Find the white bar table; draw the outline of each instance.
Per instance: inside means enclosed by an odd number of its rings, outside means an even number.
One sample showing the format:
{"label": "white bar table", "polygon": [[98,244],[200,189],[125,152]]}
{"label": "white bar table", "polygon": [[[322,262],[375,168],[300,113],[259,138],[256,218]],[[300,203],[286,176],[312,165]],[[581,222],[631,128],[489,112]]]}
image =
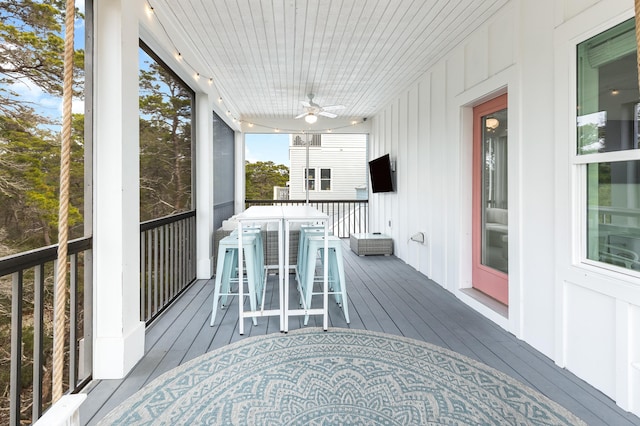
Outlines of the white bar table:
{"label": "white bar table", "polygon": [[[243,223],[250,222],[257,222],[261,223],[274,222],[278,222],[278,251],[279,255],[278,270],[279,308],[267,310],[261,309],[258,311],[244,311],[244,289],[241,283],[238,291],[239,313],[239,334],[244,335],[244,318],[251,318],[259,316],[280,316],[280,331],[284,331],[284,312],[282,308],[284,302],[283,289],[284,264],[281,254],[283,250],[283,215],[281,206],[251,206],[237,216],[238,222],[238,229],[239,235],[242,235],[242,229]],[[238,275],[242,284],[243,271],[243,261],[242,238],[238,238]]]}
{"label": "white bar table", "polygon": [[[279,304],[279,310],[244,311],[244,301],[243,286],[239,285],[239,334],[244,334],[244,318],[260,316],[280,316],[280,330],[288,333],[288,316],[323,314],[323,329],[328,330],[328,262],[324,261],[323,278],[323,307],[316,309],[289,309],[289,231],[291,222],[315,222],[324,224],[324,258],[328,260],[328,215],[312,207],[306,206],[253,206],[238,215],[238,232],[242,235],[242,222],[278,222],[278,240]],[[242,238],[238,238],[238,257],[239,277],[243,277],[243,261]]]}

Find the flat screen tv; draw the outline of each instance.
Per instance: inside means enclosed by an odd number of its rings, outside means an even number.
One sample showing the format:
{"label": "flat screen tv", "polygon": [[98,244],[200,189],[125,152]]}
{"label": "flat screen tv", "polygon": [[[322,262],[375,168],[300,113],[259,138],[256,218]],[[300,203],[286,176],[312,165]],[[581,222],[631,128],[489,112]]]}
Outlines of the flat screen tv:
{"label": "flat screen tv", "polygon": [[389,154],[386,154],[369,162],[369,167],[371,182],[372,193],[392,192],[394,191],[393,186],[393,181],[391,165]]}

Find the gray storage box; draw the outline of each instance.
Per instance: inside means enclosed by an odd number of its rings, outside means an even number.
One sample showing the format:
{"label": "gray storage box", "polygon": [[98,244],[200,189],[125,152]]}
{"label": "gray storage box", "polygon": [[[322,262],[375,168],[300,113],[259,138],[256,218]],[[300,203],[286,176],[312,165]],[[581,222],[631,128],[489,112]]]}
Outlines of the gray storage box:
{"label": "gray storage box", "polygon": [[361,256],[366,255],[389,255],[393,254],[393,241],[389,236],[382,234],[366,233],[350,234],[350,247],[353,252]]}

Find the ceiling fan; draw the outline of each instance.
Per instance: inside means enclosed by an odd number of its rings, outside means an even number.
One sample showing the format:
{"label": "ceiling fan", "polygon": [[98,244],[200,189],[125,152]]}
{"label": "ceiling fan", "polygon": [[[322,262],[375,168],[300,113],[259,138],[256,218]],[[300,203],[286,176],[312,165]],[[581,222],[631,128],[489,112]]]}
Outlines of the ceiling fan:
{"label": "ceiling fan", "polygon": [[334,118],[338,116],[330,111],[334,111],[343,109],[346,107],[342,105],[321,106],[313,102],[314,94],[311,93],[307,95],[309,99],[308,101],[301,101],[301,103],[305,109],[305,111],[294,118],[297,119],[304,117],[307,123],[312,124],[316,122],[319,115],[324,116],[330,118]]}

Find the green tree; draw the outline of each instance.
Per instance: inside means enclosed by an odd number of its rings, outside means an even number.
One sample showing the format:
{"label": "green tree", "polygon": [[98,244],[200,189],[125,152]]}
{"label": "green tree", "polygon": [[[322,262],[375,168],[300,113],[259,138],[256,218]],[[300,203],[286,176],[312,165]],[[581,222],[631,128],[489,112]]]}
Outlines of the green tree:
{"label": "green tree", "polygon": [[[63,30],[65,0],[2,0],[0,6],[0,115],[0,252],[4,255],[52,244],[57,241],[57,225],[60,165],[60,116],[47,117],[40,106],[26,100],[21,93],[23,88],[36,87],[48,100],[62,97],[63,61]],[[71,163],[70,212],[71,238],[81,236],[83,231],[81,210],[84,196],[84,116],[73,116]],[[0,399],[0,424],[8,424],[8,385],[11,319],[11,276],[0,279],[0,385],[3,395]],[[22,347],[24,351],[22,360],[23,384],[20,406],[24,419],[30,419],[31,392],[29,376],[32,362],[33,326],[30,322],[33,314],[33,285],[25,284],[22,304],[24,311]],[[43,400],[45,406],[50,403],[51,339],[51,322],[45,320]],[[84,52],[77,49],[74,56],[74,93],[77,98],[82,96]],[[53,270],[45,270],[45,318],[51,318],[53,301],[51,294]],[[25,271],[25,283],[33,281],[33,271]],[[83,18],[76,10],[76,17]]]}
{"label": "green tree", "polygon": [[599,130],[596,124],[591,123],[587,123],[578,127],[578,145],[581,149],[581,153],[597,152],[598,148],[597,143],[599,139]]}
{"label": "green tree", "polygon": [[[64,41],[62,32],[64,20],[65,0],[5,0],[0,3],[0,75],[0,95],[2,99],[0,106],[0,113],[11,116],[21,113],[26,109],[33,111],[12,88],[17,84],[34,84],[46,93],[56,96],[62,95]],[[74,57],[74,75],[76,96],[82,96],[84,50],[76,50]],[[82,17],[76,9],[76,16]]]}
{"label": "green tree", "polygon": [[265,162],[245,163],[245,171],[246,199],[259,200],[273,199],[273,189],[275,186],[284,187],[289,180],[289,168],[284,165],[276,164],[271,161]]}
{"label": "green tree", "polygon": [[183,84],[156,62],[150,60],[148,68],[140,71],[140,108],[141,112],[140,127],[140,214],[143,221],[180,212],[191,209],[191,126],[192,98],[190,93]]}
{"label": "green tree", "polygon": [[[17,87],[35,85],[45,93],[54,96],[62,96],[63,57],[64,43],[62,36],[64,17],[64,0],[9,0],[0,2],[0,95],[0,193],[0,227],[4,228],[4,245],[19,251],[52,244],[57,238],[58,189],[59,183],[59,120],[45,117],[15,91]],[[72,227],[82,223],[81,214],[83,195],[83,116],[74,117],[73,129],[72,168],[70,223]],[[76,95],[81,95],[82,91],[84,52],[77,49],[75,56],[74,78]],[[72,231],[72,236],[80,236]]]}

